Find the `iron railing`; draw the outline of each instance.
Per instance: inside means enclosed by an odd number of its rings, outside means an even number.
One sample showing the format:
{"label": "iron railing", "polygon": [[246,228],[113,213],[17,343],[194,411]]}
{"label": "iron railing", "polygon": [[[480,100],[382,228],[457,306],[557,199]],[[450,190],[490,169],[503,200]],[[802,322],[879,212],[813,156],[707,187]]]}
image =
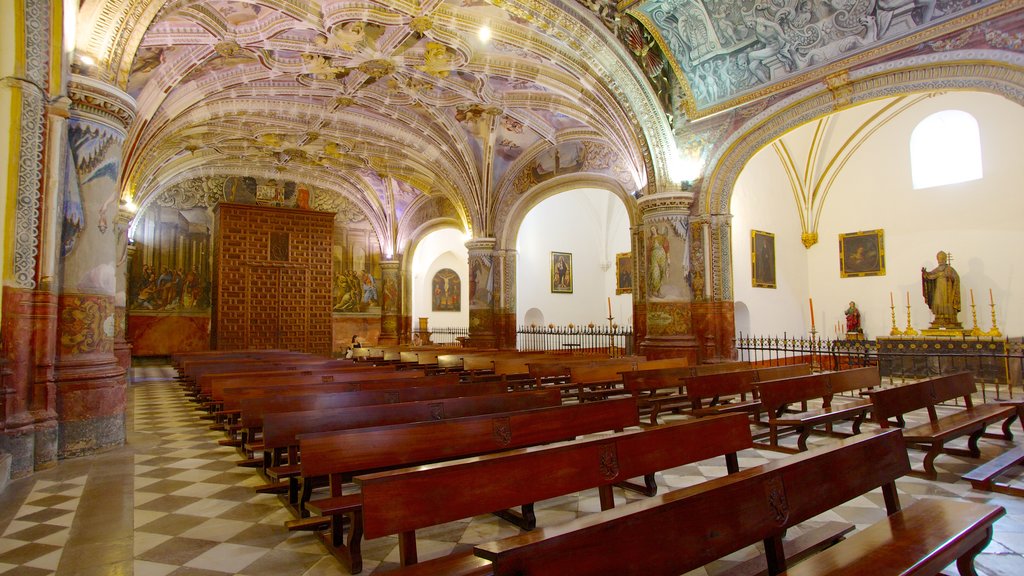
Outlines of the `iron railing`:
{"label": "iron railing", "polygon": [[443,327],[441,328],[431,328],[424,334],[417,329],[413,332],[420,335],[421,342],[425,344],[428,342],[434,346],[459,348],[462,347],[462,340],[469,337],[469,327]]}
{"label": "iron railing", "polygon": [[896,383],[962,371],[970,371],[981,385],[983,399],[993,388],[997,398],[1013,397],[1021,392],[1021,375],[1024,371],[1024,345],[1020,339],[973,338],[955,339],[892,338],[880,340],[858,340],[813,338],[804,336],[754,336],[741,334],[735,339],[737,359],[764,366],[809,363],[815,371],[847,369],[864,366],[878,366],[881,376],[891,382]]}
{"label": "iron railing", "polygon": [[549,325],[545,326],[530,325],[517,327],[517,350],[522,351],[546,351],[557,350],[582,355],[607,355],[614,357],[633,355],[634,347],[633,328],[626,326],[606,326],[591,324],[584,326],[578,326],[571,324],[564,326]]}

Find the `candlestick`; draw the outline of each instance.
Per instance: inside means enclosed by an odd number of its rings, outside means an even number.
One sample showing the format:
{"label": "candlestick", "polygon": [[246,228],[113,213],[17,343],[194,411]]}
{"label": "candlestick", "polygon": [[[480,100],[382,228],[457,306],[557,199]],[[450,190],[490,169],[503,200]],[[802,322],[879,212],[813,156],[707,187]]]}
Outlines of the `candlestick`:
{"label": "candlestick", "polygon": [[986,336],[997,337],[1001,337],[1002,335],[998,327],[996,319],[996,313],[995,309],[994,300],[992,296],[992,292],[991,288],[989,289],[990,295],[990,303],[991,311],[992,327],[989,331],[985,333]]}
{"label": "candlestick", "polygon": [[891,317],[892,325],[890,333],[890,336],[897,336],[902,335],[902,331],[899,330],[896,324],[894,300],[893,299],[892,292],[890,292],[891,312]]}
{"label": "candlestick", "polygon": [[907,320],[906,327],[903,332],[904,335],[910,336],[914,336],[919,333],[912,327],[911,322],[911,317],[910,294],[907,290]]}
{"label": "candlestick", "polygon": [[813,302],[812,298],[809,298],[810,317],[811,321],[811,327],[813,331],[815,327],[815,320],[814,315]]}
{"label": "candlestick", "polygon": [[973,326],[972,330],[970,331],[970,335],[975,337],[980,336],[984,334],[977,325],[976,312],[975,302],[973,293],[973,289],[970,289],[971,306],[971,310]]}
{"label": "candlestick", "polygon": [[610,297],[608,297],[608,315],[610,316],[612,315],[611,306]]}

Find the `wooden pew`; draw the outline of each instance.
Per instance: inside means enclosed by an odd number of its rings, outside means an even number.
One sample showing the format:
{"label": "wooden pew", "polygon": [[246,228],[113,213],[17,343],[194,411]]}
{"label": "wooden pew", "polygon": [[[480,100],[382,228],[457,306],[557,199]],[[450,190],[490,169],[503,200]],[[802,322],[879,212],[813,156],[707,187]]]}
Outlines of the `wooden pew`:
{"label": "wooden pew", "polygon": [[[505,519],[509,508],[522,505],[527,530],[536,526],[532,503],[593,488],[599,489],[602,510],[614,508],[613,485],[628,479],[724,455],[729,474],[739,471],[736,452],[751,447],[752,440],[747,419],[741,415],[727,415],[557,445],[521,449],[484,456],[361,476],[354,479],[360,487],[365,535],[368,540],[398,533],[401,563],[405,566],[417,563],[415,530],[495,511]],[[471,566],[479,562],[468,552],[429,561],[420,569],[444,573],[456,571],[468,561]],[[467,487],[453,491],[452,486]]]}
{"label": "wooden pew", "polygon": [[[555,389],[523,392],[505,392],[498,394],[445,398],[423,401],[308,411],[266,412],[263,416],[263,438],[264,462],[274,464],[267,469],[268,476],[280,482],[287,482],[288,504],[300,517],[306,516],[305,510],[299,507],[299,436],[304,434],[418,422],[435,421],[479,415],[560,406],[562,397]],[[287,453],[287,464],[280,463],[280,456]],[[276,486],[264,486],[260,491],[272,491]],[[279,483],[278,488],[286,487]]]}
{"label": "wooden pew", "polygon": [[666,359],[637,364],[635,370],[621,373],[624,391],[635,397],[642,412],[648,412],[651,425],[658,425],[658,417],[663,410],[669,409],[677,412],[682,408],[692,406],[692,399],[685,393],[686,381],[695,377],[746,370],[750,370],[750,362],[736,362],[690,366],[675,361],[681,359]]}
{"label": "wooden pew", "polygon": [[936,574],[954,560],[964,573],[972,574],[973,559],[991,537],[993,523],[1006,512],[1002,507],[928,498],[902,510],[894,481],[911,470],[899,430],[855,436],[837,443],[657,497],[587,516],[565,524],[477,546],[474,553],[492,562],[490,574],[503,575],[571,574],[575,576],[681,574],[762,541],[769,574],[782,574],[790,562],[781,538],[787,529],[881,486],[888,517],[880,523],[795,566],[788,574],[810,575],[863,574]]}
{"label": "wooden pew", "polygon": [[[637,424],[637,410],[632,398],[575,405],[478,416],[435,422],[425,422],[305,435],[299,436],[301,459],[300,463],[304,489],[315,478],[329,476],[331,497],[305,502],[309,511],[332,519],[332,530],[324,535],[325,545],[355,574],[361,570],[362,511],[359,494],[342,495],[342,487],[356,473],[396,468],[572,439],[578,436],[611,430],[620,430]],[[341,528],[343,515],[351,520],[347,539]]]}
{"label": "wooden pew", "polygon": [[262,385],[287,384],[301,381],[304,383],[345,381],[343,374],[358,373],[396,372],[393,366],[373,366],[348,362],[348,364],[310,367],[294,370],[277,370],[271,369],[254,371],[205,374],[198,379],[197,384],[201,397],[212,398],[215,390],[220,391],[227,388],[239,387],[255,383]]}
{"label": "wooden pew", "polygon": [[[870,399],[850,397],[835,399],[835,395],[880,387],[880,377],[877,367],[865,367],[838,372],[824,373],[758,382],[758,392],[762,408],[768,415],[769,437],[769,448],[775,450],[792,451],[779,445],[779,429],[795,429],[798,433],[798,451],[807,450],[807,439],[816,426],[824,425],[831,434],[834,422],[853,419],[853,433],[857,434],[871,404]],[[821,400],[821,407],[793,413],[785,411],[790,404],[799,403],[803,405],[812,400]]]}
{"label": "wooden pew", "polygon": [[731,412],[746,412],[754,415],[756,419],[761,410],[760,401],[758,397],[757,384],[762,381],[799,376],[810,374],[810,364],[797,364],[774,367],[767,367],[745,370],[696,375],[685,380],[686,394],[691,403],[691,415],[702,416]]}
{"label": "wooden pew", "polygon": [[[972,397],[976,390],[972,374],[962,372],[866,393],[871,397],[873,420],[883,428],[890,427],[889,418],[900,418],[905,414],[919,410],[926,410],[929,422],[903,430],[903,437],[908,446],[915,445],[929,448],[923,462],[924,472],[914,472],[932,480],[938,477],[933,461],[943,452],[975,458],[981,457],[977,443],[989,424],[1002,421],[1003,434],[1007,440],[1012,439],[1010,427],[1022,408],[1018,405],[981,404],[975,406]],[[965,407],[951,414],[939,416],[936,405],[953,401],[959,398],[963,400]],[[946,441],[968,435],[968,450],[945,447]]]}

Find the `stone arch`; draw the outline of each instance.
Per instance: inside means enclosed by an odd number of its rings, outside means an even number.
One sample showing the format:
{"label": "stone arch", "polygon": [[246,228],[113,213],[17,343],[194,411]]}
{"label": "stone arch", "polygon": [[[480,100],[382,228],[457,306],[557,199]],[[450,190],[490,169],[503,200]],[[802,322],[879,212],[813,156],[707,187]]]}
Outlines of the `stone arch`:
{"label": "stone arch", "polygon": [[787,132],[809,122],[855,105],[882,98],[924,92],[948,90],[973,90],[997,94],[1024,106],[1024,55],[988,50],[973,50],[935,54],[927,58],[913,57],[871,66],[848,75],[837,85],[836,81],[823,82],[787,97],[751,118],[731,134],[708,164],[714,167],[703,183],[696,216],[713,224],[707,250],[711,274],[707,289],[709,300],[732,301],[731,235],[729,231],[729,216],[733,187],[744,166],[762,148]]}
{"label": "stone arch", "polygon": [[620,183],[606,176],[593,174],[573,174],[550,180],[531,189],[510,205],[504,217],[500,219],[501,229],[496,231],[497,248],[514,249],[520,228],[526,215],[543,200],[563,192],[583,188],[592,188],[606,190],[622,200],[628,216],[631,230],[637,223],[637,202],[630,192],[624,189]]}

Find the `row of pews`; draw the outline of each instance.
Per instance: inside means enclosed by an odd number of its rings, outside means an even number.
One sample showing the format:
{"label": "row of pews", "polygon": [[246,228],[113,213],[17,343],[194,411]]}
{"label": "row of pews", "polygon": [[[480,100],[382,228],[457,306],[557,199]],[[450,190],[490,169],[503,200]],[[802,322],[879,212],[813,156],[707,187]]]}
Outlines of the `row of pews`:
{"label": "row of pews", "polygon": [[[1000,507],[929,499],[902,510],[894,482],[909,472],[935,478],[934,460],[952,439],[968,436],[968,455],[979,456],[977,442],[989,424],[1002,423],[1003,438],[1012,439],[1010,424],[1022,414],[1020,403],[973,404],[974,383],[969,374],[948,375],[898,387],[883,387],[875,367],[812,375],[809,366],[754,367],[747,363],[689,366],[679,359],[603,358],[482,351],[366,349],[351,360],[334,360],[277,350],[184,354],[172,358],[183,385],[212,424],[244,457],[238,464],[252,467],[267,480],[256,490],[279,494],[295,518],[286,524],[289,530],[313,530],[353,574],[362,571],[362,541],[397,534],[403,574],[681,574],[758,542],[765,553],[735,568],[734,574],[839,574],[936,573],[954,561],[963,574],[973,574],[973,559],[990,541],[993,523],[1006,512]],[[525,532],[458,554],[419,562],[415,531],[491,512]],[[876,488],[882,488],[888,519],[849,537],[852,525],[834,522],[787,540],[786,530]],[[536,528],[535,502],[597,488],[602,511],[559,526]],[[720,457],[728,475],[658,496],[656,472]],[[741,471],[737,453],[755,446],[798,454]],[[924,471],[911,471],[907,446],[927,445]],[[613,489],[633,490],[649,498],[616,508]],[[824,448],[807,450],[811,433],[842,437]],[[926,411],[928,422],[906,429],[905,414]],[[950,414],[938,405],[959,398],[964,406]],[[878,426],[862,435],[860,426],[869,419]],[[669,412],[680,415],[665,425],[658,417]],[[852,432],[840,432],[835,426],[848,420]],[[796,448],[781,443],[796,436]]]}

